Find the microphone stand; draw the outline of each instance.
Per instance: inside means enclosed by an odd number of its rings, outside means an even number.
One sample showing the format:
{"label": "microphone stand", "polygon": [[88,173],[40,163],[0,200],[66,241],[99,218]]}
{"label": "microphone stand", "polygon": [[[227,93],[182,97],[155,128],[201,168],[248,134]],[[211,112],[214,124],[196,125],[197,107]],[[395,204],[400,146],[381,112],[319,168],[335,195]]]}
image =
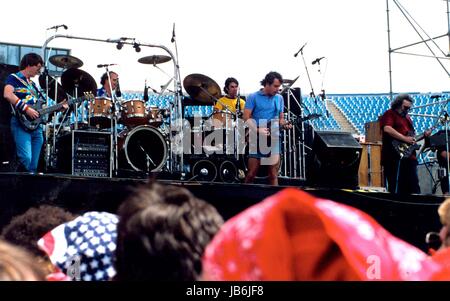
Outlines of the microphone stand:
{"label": "microphone stand", "polygon": [[303,51],[303,49],[301,49],[300,52],[307,75],[309,83],[311,88],[310,97],[314,97],[315,99],[315,94],[314,90],[310,76],[304,56]]}
{"label": "microphone stand", "polygon": [[446,192],[449,193],[450,191],[450,178],[449,173],[450,167],[449,148],[448,126],[449,119],[449,115],[447,111],[444,111],[445,123],[445,130],[446,148],[446,157],[447,169],[446,167],[447,186],[448,191]]}
{"label": "microphone stand", "polygon": [[156,168],[156,166],[152,159],[151,158],[142,146],[140,143],[139,146],[143,152],[144,152],[146,156],[147,168],[147,175],[149,175],[151,171],[150,168],[150,163],[154,165]]}
{"label": "microphone stand", "polygon": [[325,105],[325,112],[327,116],[328,119],[329,117],[329,113],[326,100],[325,100],[326,98],[324,86],[324,82],[325,78],[326,69],[325,67],[325,71],[322,75],[320,60],[317,61],[318,67],[318,71],[321,76],[321,91],[320,96]]}
{"label": "microphone stand", "polygon": [[239,134],[240,124],[239,119],[241,114],[240,103],[240,90],[239,88],[237,96],[236,109],[235,117],[234,136],[234,147],[233,145],[234,151],[234,155],[237,162],[238,162],[239,158],[239,150],[240,132]]}
{"label": "microphone stand", "polygon": [[[181,78],[178,49],[177,42],[175,31],[175,24],[174,22],[171,42],[174,43],[175,51],[174,63],[175,67],[174,78],[175,76],[175,85],[176,91],[175,96],[177,103],[175,104],[171,104],[170,112],[172,113],[173,108],[176,104],[175,110],[176,114],[175,114],[178,119],[177,126],[178,124],[180,128],[179,135],[180,141],[184,141],[184,133],[182,124],[183,112],[182,95]],[[171,154],[170,158],[169,167],[170,172],[173,173],[174,169],[174,163],[177,162],[177,154],[173,150],[172,143],[174,140],[174,135],[172,130],[173,120],[172,114],[170,114],[169,119],[170,128],[169,133],[169,144]],[[179,153],[178,169],[181,173],[181,177],[183,178],[185,173],[184,158],[184,151],[183,146],[180,155]],[[169,54],[173,55],[169,51]]]}
{"label": "microphone stand", "polygon": [[113,92],[110,74],[108,66],[105,66],[106,74],[107,74],[111,97],[112,104],[111,105],[111,113],[112,117],[111,120],[112,142],[112,149],[110,157],[111,167],[110,166],[110,171],[112,170],[114,176],[117,176],[118,172],[118,163],[117,146],[118,148],[117,141],[117,125],[116,106],[117,98],[115,94]]}

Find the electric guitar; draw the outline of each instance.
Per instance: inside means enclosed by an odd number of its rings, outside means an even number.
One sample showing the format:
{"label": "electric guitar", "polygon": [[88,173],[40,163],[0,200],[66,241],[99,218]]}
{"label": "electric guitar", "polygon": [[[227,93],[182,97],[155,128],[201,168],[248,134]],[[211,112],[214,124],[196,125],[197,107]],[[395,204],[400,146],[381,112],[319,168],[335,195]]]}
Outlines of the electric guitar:
{"label": "electric guitar", "polygon": [[[416,150],[420,149],[420,145],[416,144],[418,143],[411,144],[398,140],[394,140],[393,139],[392,144],[394,148],[400,157],[401,158],[407,158],[411,156]],[[435,129],[441,124],[446,121],[444,120],[438,119],[434,125],[427,130],[433,131]],[[424,133],[414,136],[416,142],[421,140],[425,138],[425,131]]]}
{"label": "electric guitar", "polygon": [[49,120],[48,115],[52,113],[61,109],[64,103],[66,103],[70,106],[77,103],[80,103],[85,100],[94,99],[94,94],[85,92],[85,95],[78,98],[71,99],[65,102],[62,102],[55,105],[49,107],[45,107],[45,100],[41,99],[38,100],[37,103],[30,107],[34,109],[39,113],[39,117],[35,119],[32,119],[24,112],[16,110],[16,116],[22,126],[25,130],[32,131],[38,128],[40,124],[46,124]]}

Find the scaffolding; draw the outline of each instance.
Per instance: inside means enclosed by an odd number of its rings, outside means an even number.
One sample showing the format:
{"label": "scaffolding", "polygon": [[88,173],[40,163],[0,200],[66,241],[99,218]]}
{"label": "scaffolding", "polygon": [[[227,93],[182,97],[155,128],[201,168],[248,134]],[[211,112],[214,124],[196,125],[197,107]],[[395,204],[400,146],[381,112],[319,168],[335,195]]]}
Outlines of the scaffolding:
{"label": "scaffolding", "polygon": [[[393,95],[392,66],[392,54],[394,53],[432,58],[440,65],[447,75],[450,78],[450,74],[443,61],[450,59],[450,17],[449,0],[443,0],[446,2],[447,16],[447,24],[448,28],[446,33],[435,37],[431,37],[400,2],[399,0],[386,0],[387,26],[388,45],[389,61],[388,60],[389,68],[390,97],[392,101]],[[420,41],[394,48],[391,48],[391,34],[390,13],[389,4],[393,2],[398,9],[420,38]],[[403,51],[406,49],[419,44],[425,44],[428,50],[432,54],[427,55]],[[448,37],[448,50],[446,54],[437,43],[435,40]],[[436,49],[441,53],[437,55]],[[435,45],[435,49],[431,48]]]}

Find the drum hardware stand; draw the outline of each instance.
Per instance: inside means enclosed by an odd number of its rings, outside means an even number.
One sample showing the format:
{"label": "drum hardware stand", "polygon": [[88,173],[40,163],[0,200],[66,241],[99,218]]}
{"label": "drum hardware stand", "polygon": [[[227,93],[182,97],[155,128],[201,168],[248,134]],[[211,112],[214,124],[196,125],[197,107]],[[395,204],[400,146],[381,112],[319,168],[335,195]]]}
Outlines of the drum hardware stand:
{"label": "drum hardware stand", "polygon": [[[297,124],[299,118],[291,112],[291,101],[293,100],[301,110],[300,112],[300,120],[303,120],[304,110],[308,110],[304,105],[301,99],[299,101],[292,92],[291,86],[288,86],[287,91],[287,121],[294,122],[296,126],[293,127],[292,130],[284,131],[284,141],[285,145],[283,153],[286,159],[283,161],[284,175],[286,176],[290,175],[290,177],[304,179],[306,174],[305,145],[304,141],[305,139],[303,121],[301,124],[300,129]],[[296,141],[297,133],[297,129],[301,136],[298,142]],[[287,164],[287,155],[289,155],[289,167]],[[298,171],[298,164],[300,164],[300,168]]]}
{"label": "drum hardware stand", "polygon": [[111,109],[111,121],[112,145],[113,150],[112,148],[110,155],[110,160],[112,167],[113,175],[116,176],[118,175],[118,151],[117,146],[118,148],[117,141],[117,114],[116,105],[118,101],[115,91],[113,91],[112,86],[108,64],[106,64],[105,68],[108,79],[109,86],[111,95],[111,102],[112,100]]}
{"label": "drum hardware stand", "polygon": [[151,171],[150,167],[150,163],[154,166],[156,167],[158,165],[156,165],[148,154],[142,146],[142,145],[139,144],[140,149],[144,152],[146,156],[147,166],[147,175],[150,175]]}
{"label": "drum hardware stand", "polygon": [[[283,150],[283,154],[284,158],[283,163],[283,170],[284,176],[288,176],[293,177],[292,176],[296,177],[296,163],[295,152],[293,157],[292,155],[292,144],[295,150],[295,143],[296,142],[292,143],[293,139],[295,140],[295,127],[293,131],[289,130],[288,131],[284,130],[283,133],[283,141],[284,145]],[[291,83],[287,84],[283,87],[281,94],[285,91],[287,91],[287,113],[285,116],[286,122],[291,122],[291,109],[290,105],[291,89],[290,89],[295,82],[299,77],[298,75]],[[287,170],[287,159],[289,154],[289,172],[289,174]],[[294,167],[293,164],[292,159],[294,159]],[[292,172],[294,168],[294,175]],[[286,139],[288,139],[287,141],[286,143]]]}
{"label": "drum hardware stand", "polygon": [[234,144],[235,142],[234,149],[234,153],[235,159],[238,163],[239,162],[240,148],[240,131],[239,133],[240,127],[240,116],[242,115],[240,105],[240,88],[238,88],[237,99],[236,103],[235,124],[234,129],[233,127],[234,133]]}

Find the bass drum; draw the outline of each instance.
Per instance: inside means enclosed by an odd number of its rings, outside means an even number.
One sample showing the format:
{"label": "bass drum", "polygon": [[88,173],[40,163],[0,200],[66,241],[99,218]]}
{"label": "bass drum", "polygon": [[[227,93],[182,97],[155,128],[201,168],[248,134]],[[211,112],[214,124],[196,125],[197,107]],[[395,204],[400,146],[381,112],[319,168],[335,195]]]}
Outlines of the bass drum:
{"label": "bass drum", "polygon": [[167,143],[162,133],[157,129],[151,126],[143,125],[129,130],[128,129],[121,132],[118,136],[119,158],[119,167],[127,169],[130,167],[136,171],[147,172],[153,172],[160,171],[166,163],[168,155],[168,148]]}

